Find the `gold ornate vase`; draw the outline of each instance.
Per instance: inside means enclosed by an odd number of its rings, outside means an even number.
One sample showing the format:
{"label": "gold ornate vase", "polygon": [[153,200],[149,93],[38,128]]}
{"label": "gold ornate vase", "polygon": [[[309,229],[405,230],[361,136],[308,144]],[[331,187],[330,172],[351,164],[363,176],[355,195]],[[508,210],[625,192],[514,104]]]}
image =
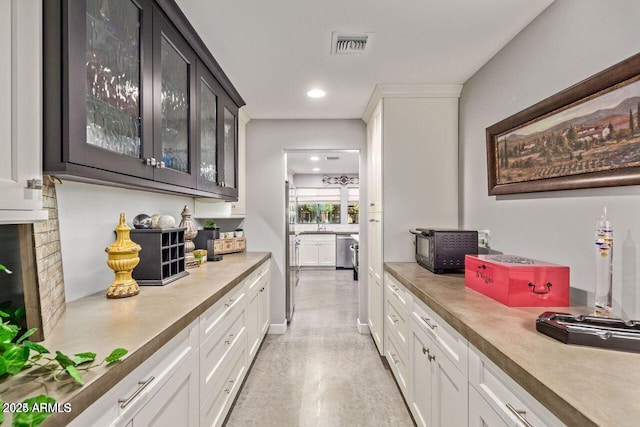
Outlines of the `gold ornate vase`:
{"label": "gold ornate vase", "polygon": [[125,214],[121,212],[118,226],[116,228],[116,239],[114,243],[104,250],[108,255],[107,265],[115,272],[115,279],[111,284],[106,294],[107,298],[123,298],[137,295],[140,291],[137,282],[133,279],[132,274],[134,267],[138,265],[140,259],[138,254],[142,247],[130,240],[130,228],[126,223]]}

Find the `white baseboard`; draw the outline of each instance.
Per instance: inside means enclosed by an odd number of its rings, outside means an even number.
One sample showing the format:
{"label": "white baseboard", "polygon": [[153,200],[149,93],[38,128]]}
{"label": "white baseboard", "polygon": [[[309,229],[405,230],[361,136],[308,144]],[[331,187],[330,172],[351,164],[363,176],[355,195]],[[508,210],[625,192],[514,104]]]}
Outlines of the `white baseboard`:
{"label": "white baseboard", "polygon": [[268,331],[268,334],[283,334],[286,332],[287,328],[287,323],[285,319],[285,322],[281,324],[270,324]]}
{"label": "white baseboard", "polygon": [[357,319],[357,328],[359,333],[364,334],[369,334],[369,330],[368,323],[361,323],[359,319]]}

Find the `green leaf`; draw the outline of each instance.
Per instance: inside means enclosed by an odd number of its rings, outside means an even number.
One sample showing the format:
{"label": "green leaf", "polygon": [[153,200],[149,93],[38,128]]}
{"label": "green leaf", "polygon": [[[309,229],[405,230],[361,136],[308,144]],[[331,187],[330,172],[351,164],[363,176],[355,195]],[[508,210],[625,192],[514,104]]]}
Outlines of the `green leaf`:
{"label": "green leaf", "polygon": [[28,330],[16,341],[18,345],[19,344],[27,338],[37,332],[37,328],[32,328]]}
{"label": "green leaf", "polygon": [[[0,376],[5,375],[7,372],[7,367],[6,362],[3,356],[0,356]],[[2,412],[1,410],[0,412]]]}
{"label": "green leaf", "polygon": [[48,409],[52,409],[56,402],[53,398],[45,395],[39,395],[39,396],[23,400],[23,402],[28,404],[30,411],[28,412],[21,412],[13,414],[13,427],[36,427],[42,424],[53,413],[48,411]]}
{"label": "green leaf", "polygon": [[83,385],[84,383],[82,377],[80,373],[75,366],[70,365],[65,367],[65,369],[67,372],[78,384]]}
{"label": "green leaf", "polygon": [[16,337],[19,332],[19,327],[15,325],[4,322],[0,323],[0,342],[4,343],[8,343],[12,341]]}
{"label": "green leaf", "polygon": [[13,346],[5,351],[2,356],[6,364],[6,373],[11,375],[15,375],[23,370],[28,361],[29,355],[29,349],[25,347],[21,346]]}
{"label": "green leaf", "polygon": [[31,350],[32,350],[40,354],[50,354],[49,350],[43,346],[37,343],[34,343],[30,341],[25,341],[23,345]]}
{"label": "green leaf", "polygon": [[83,352],[85,353],[80,353],[73,355],[75,356],[73,360],[75,366],[77,366],[81,364],[94,361],[96,357],[96,353],[88,352]]}
{"label": "green leaf", "polygon": [[20,306],[22,307],[17,308],[14,313],[14,318],[16,323],[19,324],[26,318],[26,310],[25,306]]}
{"label": "green leaf", "polygon": [[59,351],[56,351],[56,355],[55,360],[59,363],[62,368],[66,368],[68,366],[74,366],[74,363],[72,359],[71,359],[66,355]]}
{"label": "green leaf", "polygon": [[0,271],[4,271],[8,274],[12,274],[12,271],[6,268],[4,265],[0,264]]}
{"label": "green leaf", "polygon": [[0,317],[4,317],[5,318],[10,317],[10,314],[2,310],[0,310]]}
{"label": "green leaf", "polygon": [[105,361],[109,364],[119,360],[120,359],[129,352],[125,349],[121,348],[117,348],[112,351],[110,355],[105,358]]}

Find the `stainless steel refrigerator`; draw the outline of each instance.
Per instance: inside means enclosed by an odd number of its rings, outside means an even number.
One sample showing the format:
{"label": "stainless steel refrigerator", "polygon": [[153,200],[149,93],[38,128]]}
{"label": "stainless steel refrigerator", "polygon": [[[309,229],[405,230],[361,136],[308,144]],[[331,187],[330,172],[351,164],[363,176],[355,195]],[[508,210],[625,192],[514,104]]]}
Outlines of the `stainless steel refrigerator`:
{"label": "stainless steel refrigerator", "polygon": [[286,286],[286,317],[288,322],[292,320],[295,304],[295,288],[298,284],[299,278],[299,240],[294,229],[297,213],[297,200],[295,187],[287,181],[285,183],[285,210],[286,214],[285,227],[285,238]]}

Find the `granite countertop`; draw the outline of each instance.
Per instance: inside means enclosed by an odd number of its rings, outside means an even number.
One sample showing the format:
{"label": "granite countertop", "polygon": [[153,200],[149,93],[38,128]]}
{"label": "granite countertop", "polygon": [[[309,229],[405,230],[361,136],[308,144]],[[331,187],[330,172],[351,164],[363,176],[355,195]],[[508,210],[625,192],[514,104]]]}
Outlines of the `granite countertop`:
{"label": "granite countertop", "polygon": [[[20,402],[25,398],[44,393],[54,398],[59,403],[71,402],[72,413],[56,413],[47,420],[46,425],[65,425],[136,368],[152,354],[191,323],[225,294],[253,272],[260,264],[272,256],[267,252],[249,252],[225,255],[220,262],[208,262],[197,268],[188,270],[189,275],[165,286],[141,286],[139,296],[121,299],[107,299],[104,291],[67,304],[66,311],[48,338],[40,344],[54,352],[58,350],[68,355],[89,351],[97,353],[97,360],[102,360],[116,347],[126,348],[129,352],[120,362],[109,368],[101,366],[83,374],[85,385],[81,387],[66,379],[58,382],[35,382],[23,374],[7,378],[0,386],[0,393],[5,402]],[[5,416],[5,423],[10,424]]]}
{"label": "granite countertop", "polygon": [[436,275],[414,263],[385,263],[385,270],[407,287],[410,291],[431,308],[497,365],[567,425],[586,426],[596,425],[637,426],[640,419],[640,406],[634,399],[640,394],[640,354],[564,344],[536,331],[534,322],[543,311],[569,312],[575,314],[585,314],[589,312],[587,307],[524,308],[508,307],[466,287],[463,274]]}

